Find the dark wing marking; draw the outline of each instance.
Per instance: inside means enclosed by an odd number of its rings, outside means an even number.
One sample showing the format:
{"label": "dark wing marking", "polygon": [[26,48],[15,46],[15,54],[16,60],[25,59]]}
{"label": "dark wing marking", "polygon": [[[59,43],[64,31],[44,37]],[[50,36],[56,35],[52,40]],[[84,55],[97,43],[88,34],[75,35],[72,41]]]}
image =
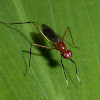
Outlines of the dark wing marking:
{"label": "dark wing marking", "polygon": [[42,24],[42,30],[45,36],[47,36],[51,41],[55,42],[59,41],[58,40],[57,36],[56,36],[54,31],[48,26],[44,24]]}

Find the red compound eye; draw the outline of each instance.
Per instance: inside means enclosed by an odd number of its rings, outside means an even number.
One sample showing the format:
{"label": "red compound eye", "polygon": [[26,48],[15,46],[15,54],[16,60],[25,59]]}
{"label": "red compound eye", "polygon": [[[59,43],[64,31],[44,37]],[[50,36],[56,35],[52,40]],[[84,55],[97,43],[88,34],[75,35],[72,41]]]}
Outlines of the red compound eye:
{"label": "red compound eye", "polygon": [[72,51],[70,50],[68,50],[62,53],[63,58],[69,59],[72,55]]}

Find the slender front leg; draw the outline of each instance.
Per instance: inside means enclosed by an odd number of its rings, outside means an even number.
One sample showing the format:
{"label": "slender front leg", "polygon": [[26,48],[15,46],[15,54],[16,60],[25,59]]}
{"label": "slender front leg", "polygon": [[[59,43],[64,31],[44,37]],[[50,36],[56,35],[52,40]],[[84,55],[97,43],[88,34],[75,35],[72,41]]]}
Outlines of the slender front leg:
{"label": "slender front leg", "polygon": [[71,32],[69,28],[70,27],[67,27],[64,34],[62,38],[63,41],[64,39],[66,34],[69,29],[69,31],[72,41],[73,45],[77,48],[79,49],[80,48],[76,46],[73,39]]}
{"label": "slender front leg", "polygon": [[29,65],[24,75],[25,76],[30,66],[31,56],[31,50],[32,46],[35,46],[48,49],[54,49],[56,48],[45,46],[37,44],[31,44],[30,49],[30,54],[29,61]]}
{"label": "slender front leg", "polygon": [[65,74],[65,79],[67,83],[67,89],[68,87],[68,82],[65,71],[64,66],[62,60],[62,55],[61,57],[61,63],[63,68],[64,76]]}

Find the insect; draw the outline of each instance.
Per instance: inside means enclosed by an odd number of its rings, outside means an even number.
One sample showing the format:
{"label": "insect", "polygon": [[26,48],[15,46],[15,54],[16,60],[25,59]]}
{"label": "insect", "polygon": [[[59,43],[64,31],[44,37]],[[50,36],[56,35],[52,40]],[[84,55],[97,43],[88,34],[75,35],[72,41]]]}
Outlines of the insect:
{"label": "insect", "polygon": [[[19,24],[21,24],[32,23],[37,29],[44,38],[48,42],[52,45],[53,45],[53,47],[43,46],[45,45],[36,44],[32,43],[30,47],[30,54],[29,61],[29,65],[28,69],[30,67],[31,55],[31,50],[32,46],[35,46],[48,49],[55,49],[59,51],[60,51],[61,57],[61,62],[63,70],[67,84],[67,88],[68,86],[68,81],[66,75],[64,66],[62,61],[62,57],[66,59],[68,59],[73,63],[75,64],[76,72],[76,76],[80,84],[81,84],[79,76],[77,74],[77,66],[75,62],[71,59],[72,53],[72,51],[71,50],[67,50],[67,48],[64,42],[63,41],[68,30],[69,30],[70,35],[72,40],[73,45],[77,48],[78,48],[74,43],[71,32],[70,31],[69,27],[67,27],[62,38],[63,39],[59,39],[56,35],[54,31],[48,26],[44,24],[42,24],[42,31],[39,26],[37,26],[35,22],[29,22],[15,23],[10,23],[0,22],[0,23],[8,25]],[[26,72],[25,75],[27,72],[26,70]]]}

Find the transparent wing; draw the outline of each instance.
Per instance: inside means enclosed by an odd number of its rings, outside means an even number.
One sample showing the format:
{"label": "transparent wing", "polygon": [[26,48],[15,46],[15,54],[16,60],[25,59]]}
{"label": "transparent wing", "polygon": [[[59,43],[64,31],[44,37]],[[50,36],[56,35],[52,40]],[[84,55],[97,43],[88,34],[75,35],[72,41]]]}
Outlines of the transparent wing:
{"label": "transparent wing", "polygon": [[59,40],[57,36],[56,36],[54,31],[48,26],[44,24],[42,24],[42,30],[45,36],[47,36],[51,41],[56,42]]}

